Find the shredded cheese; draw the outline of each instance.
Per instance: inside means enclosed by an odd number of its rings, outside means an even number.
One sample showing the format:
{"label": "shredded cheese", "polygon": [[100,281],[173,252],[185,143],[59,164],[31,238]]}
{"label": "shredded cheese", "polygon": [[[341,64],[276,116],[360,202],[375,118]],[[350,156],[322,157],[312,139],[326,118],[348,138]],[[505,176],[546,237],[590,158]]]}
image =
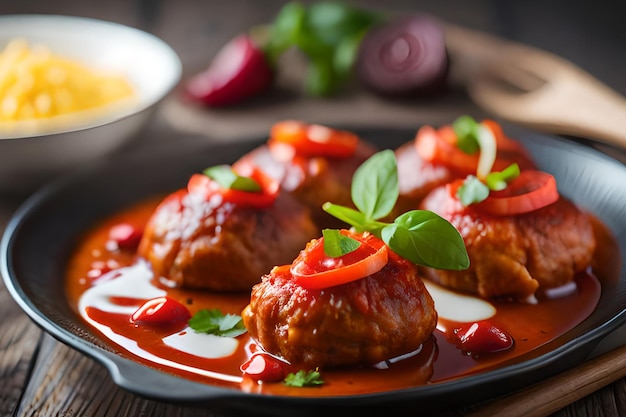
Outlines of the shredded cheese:
{"label": "shredded cheese", "polygon": [[136,96],[133,87],[124,75],[101,71],[89,67],[80,62],[56,55],[43,45],[29,45],[24,39],[14,39],[8,43],[0,55],[0,122],[5,122],[52,118],[56,116],[96,109]]}

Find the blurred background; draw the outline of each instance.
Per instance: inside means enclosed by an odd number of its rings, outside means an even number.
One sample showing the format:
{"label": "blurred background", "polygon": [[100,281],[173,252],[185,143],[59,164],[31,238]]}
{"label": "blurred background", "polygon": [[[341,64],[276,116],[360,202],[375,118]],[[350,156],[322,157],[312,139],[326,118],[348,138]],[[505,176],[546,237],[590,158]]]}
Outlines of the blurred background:
{"label": "blurred background", "polygon": [[[626,2],[622,0],[531,0],[527,1],[505,0],[371,0],[353,1],[345,3],[392,13],[415,12],[427,12],[447,21],[492,33],[505,38],[529,44],[557,54],[573,62],[621,93],[626,95],[626,27],[623,20],[626,15]],[[85,16],[114,21],[143,29],[161,37],[175,49],[182,60],[185,74],[190,74],[205,67],[209,60],[226,41],[241,31],[257,24],[269,22],[285,2],[274,0],[115,0],[97,1],[71,0],[1,0],[0,14],[25,13],[52,13]],[[306,4],[312,1],[301,1]]]}

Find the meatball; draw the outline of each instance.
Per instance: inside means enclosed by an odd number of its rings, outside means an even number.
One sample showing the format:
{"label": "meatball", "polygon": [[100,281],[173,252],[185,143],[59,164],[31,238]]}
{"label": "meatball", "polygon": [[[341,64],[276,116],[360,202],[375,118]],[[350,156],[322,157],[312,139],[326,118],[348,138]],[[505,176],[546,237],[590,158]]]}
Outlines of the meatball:
{"label": "meatball", "polygon": [[241,158],[240,163],[252,163],[259,167],[269,175],[281,183],[283,190],[291,194],[297,199],[310,208],[314,220],[320,228],[338,228],[345,224],[322,210],[322,205],[328,201],[341,205],[353,207],[351,196],[351,190],[352,176],[358,167],[376,152],[376,147],[366,142],[360,140],[354,154],[348,157],[308,156],[303,156],[290,153],[289,147],[284,147],[278,151],[265,144],[253,150]]}
{"label": "meatball", "polygon": [[438,187],[424,199],[421,208],[434,211],[451,222],[459,231],[464,239],[470,260],[470,268],[462,271],[450,271],[425,268],[425,276],[453,289],[486,297],[509,297],[520,301],[532,299],[538,290],[558,287],[572,282],[576,274],[586,269],[591,263],[596,244],[593,228],[589,215],[575,206],[572,202],[561,196],[558,201],[538,210],[515,216],[491,216],[470,207],[465,208],[451,196],[446,187]]}
{"label": "meatball", "polygon": [[320,290],[305,289],[293,281],[289,266],[276,267],[253,287],[250,303],[242,313],[243,321],[250,335],[267,351],[283,358],[293,364],[308,367],[328,368],[359,365],[370,365],[414,351],[430,336],[436,327],[437,315],[433,301],[418,273],[416,265],[390,252],[388,264],[380,271],[359,280]]}
{"label": "meatball", "polygon": [[156,278],[170,286],[205,289],[220,291],[248,291],[275,265],[291,261],[308,241],[319,234],[308,209],[287,194],[280,194],[271,206],[263,209],[252,208],[224,202],[219,198],[206,199],[183,189],[168,196],[158,207],[146,226],[138,251],[138,255],[149,261]]}

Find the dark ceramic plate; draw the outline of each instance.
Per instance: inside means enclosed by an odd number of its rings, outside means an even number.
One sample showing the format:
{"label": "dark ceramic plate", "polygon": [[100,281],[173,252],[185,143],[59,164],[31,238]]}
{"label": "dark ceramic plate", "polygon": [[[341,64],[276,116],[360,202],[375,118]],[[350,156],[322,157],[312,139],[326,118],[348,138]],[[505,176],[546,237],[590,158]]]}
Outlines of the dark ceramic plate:
{"label": "dark ceramic plate", "polygon": [[[626,273],[623,267],[618,267],[611,282],[604,282],[600,302],[591,316],[578,326],[534,353],[516,362],[491,371],[450,381],[396,391],[375,394],[316,398],[268,396],[214,387],[168,375],[122,357],[82,321],[68,305],[64,292],[65,263],[79,234],[105,217],[141,199],[177,189],[185,183],[190,174],[217,163],[230,163],[261,142],[260,138],[243,142],[167,147],[111,160],[91,166],[52,184],[34,194],[16,213],[8,225],[1,244],[1,271],[10,292],[21,307],[38,325],[62,342],[90,356],[106,366],[117,384],[137,394],[166,401],[195,403],[233,415],[245,413],[275,415],[341,414],[380,409],[384,412],[407,410],[433,411],[461,406],[495,397],[518,389],[574,366],[585,359],[603,338],[624,323],[626,316]],[[541,167],[556,176],[561,192],[600,218],[613,232],[619,243],[622,260],[626,246],[626,188],[622,185],[626,177],[626,166],[583,143],[530,132],[507,125],[507,133],[525,143]],[[358,131],[365,138],[383,147],[393,148],[412,139],[415,131],[380,129]]]}

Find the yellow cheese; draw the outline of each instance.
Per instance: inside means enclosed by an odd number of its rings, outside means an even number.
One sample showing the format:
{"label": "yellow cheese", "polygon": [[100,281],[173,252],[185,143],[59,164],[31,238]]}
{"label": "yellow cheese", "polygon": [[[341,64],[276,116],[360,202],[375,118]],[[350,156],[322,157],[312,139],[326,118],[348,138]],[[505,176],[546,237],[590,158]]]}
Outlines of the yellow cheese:
{"label": "yellow cheese", "polygon": [[99,108],[134,97],[135,93],[132,85],[123,74],[116,74],[91,68],[79,62],[53,54],[49,49],[41,45],[30,46],[25,40],[16,39],[9,42],[0,55],[0,122],[44,119]]}

